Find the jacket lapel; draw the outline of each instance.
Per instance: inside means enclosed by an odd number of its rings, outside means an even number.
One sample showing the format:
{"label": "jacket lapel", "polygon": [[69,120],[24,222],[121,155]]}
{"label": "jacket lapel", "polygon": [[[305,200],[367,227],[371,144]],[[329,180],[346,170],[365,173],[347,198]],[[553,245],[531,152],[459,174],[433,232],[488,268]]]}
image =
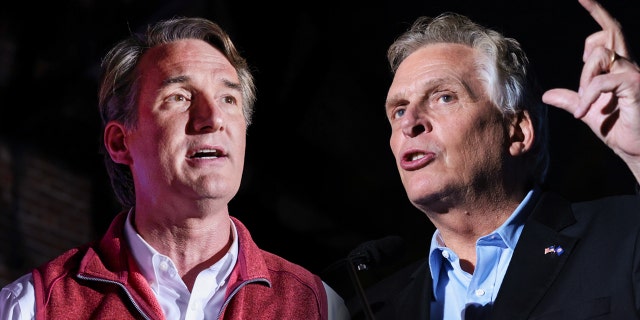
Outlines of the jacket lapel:
{"label": "jacket lapel", "polygon": [[569,202],[553,194],[544,193],[534,209],[525,225],[513,255],[493,308],[492,319],[507,319],[511,320],[522,319],[527,319],[534,308],[542,298],[558,275],[563,266],[571,254],[577,239],[563,235],[559,232],[575,221]]}

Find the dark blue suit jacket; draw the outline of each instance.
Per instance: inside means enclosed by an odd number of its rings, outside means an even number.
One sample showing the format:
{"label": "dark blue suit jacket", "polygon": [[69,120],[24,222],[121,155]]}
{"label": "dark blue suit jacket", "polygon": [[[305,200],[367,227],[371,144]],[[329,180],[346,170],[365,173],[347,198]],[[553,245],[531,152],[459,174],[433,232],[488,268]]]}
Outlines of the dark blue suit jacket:
{"label": "dark blue suit jacket", "polygon": [[[571,203],[556,194],[548,193],[543,194],[531,211],[516,247],[494,305],[489,307],[490,320],[547,319],[571,320],[576,319],[640,319],[640,196],[628,195],[609,197],[587,202]],[[429,319],[432,297],[432,281],[429,270],[426,258],[403,269],[367,289],[369,305],[377,320]],[[560,245],[565,251],[560,255],[545,253],[545,248]]]}

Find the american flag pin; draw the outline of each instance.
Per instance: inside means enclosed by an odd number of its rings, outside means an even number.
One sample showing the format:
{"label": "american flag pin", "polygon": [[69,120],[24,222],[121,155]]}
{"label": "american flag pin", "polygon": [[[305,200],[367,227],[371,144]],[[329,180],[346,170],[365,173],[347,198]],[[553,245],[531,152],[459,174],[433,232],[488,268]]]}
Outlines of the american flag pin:
{"label": "american flag pin", "polygon": [[557,246],[551,245],[553,246],[546,247],[544,250],[544,254],[555,254],[558,256],[562,255],[564,253],[564,249],[560,246],[559,245]]}

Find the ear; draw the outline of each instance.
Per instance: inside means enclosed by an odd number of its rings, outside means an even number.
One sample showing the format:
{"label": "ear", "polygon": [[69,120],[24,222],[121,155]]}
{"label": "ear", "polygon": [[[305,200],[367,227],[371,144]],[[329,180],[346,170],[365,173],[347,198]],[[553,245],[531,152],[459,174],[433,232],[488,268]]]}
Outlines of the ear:
{"label": "ear", "polygon": [[126,130],[122,124],[114,121],[110,121],[105,127],[104,134],[104,145],[112,160],[117,163],[128,165],[132,163],[128,148],[126,142]]}
{"label": "ear", "polygon": [[535,136],[534,130],[530,115],[528,111],[523,111],[516,114],[512,119],[509,131],[510,139],[509,151],[512,156],[518,156],[527,152],[532,146]]}

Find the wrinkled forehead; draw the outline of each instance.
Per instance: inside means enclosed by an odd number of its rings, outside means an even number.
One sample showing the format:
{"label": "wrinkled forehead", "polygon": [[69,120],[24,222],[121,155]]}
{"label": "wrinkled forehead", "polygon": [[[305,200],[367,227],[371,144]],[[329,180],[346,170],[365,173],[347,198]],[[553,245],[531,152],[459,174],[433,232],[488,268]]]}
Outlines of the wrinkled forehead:
{"label": "wrinkled forehead", "polygon": [[447,81],[457,81],[466,82],[483,78],[484,69],[486,58],[477,50],[465,45],[453,43],[437,43],[424,46],[416,50],[404,59],[396,71],[393,81],[389,90],[389,95],[393,95],[403,91],[407,88],[421,85],[425,83]]}
{"label": "wrinkled forehead", "polygon": [[184,39],[156,46],[147,50],[141,58],[139,68],[143,69],[154,68],[165,68],[169,69],[173,67],[196,65],[208,65],[224,69],[234,69],[230,62],[221,51],[205,41],[197,39]]}

